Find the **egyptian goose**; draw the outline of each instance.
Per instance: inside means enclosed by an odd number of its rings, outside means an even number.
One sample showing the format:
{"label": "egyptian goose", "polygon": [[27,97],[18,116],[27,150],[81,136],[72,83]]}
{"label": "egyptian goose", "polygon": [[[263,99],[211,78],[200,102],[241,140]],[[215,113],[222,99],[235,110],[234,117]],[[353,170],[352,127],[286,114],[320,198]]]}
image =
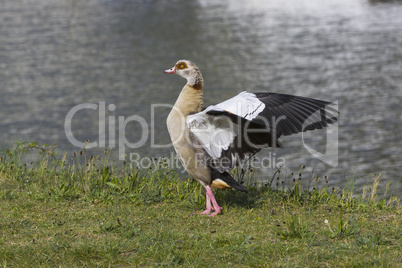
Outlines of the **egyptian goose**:
{"label": "egyptian goose", "polygon": [[179,60],[174,67],[164,71],[169,74],[177,74],[187,79],[187,83],[183,88],[173,108],[167,118],[167,126],[173,145],[178,156],[188,173],[206,188],[206,210],[200,213],[214,216],[220,213],[222,208],[218,204],[212,191],[211,186],[218,188],[232,188],[244,192],[249,192],[245,187],[233,179],[228,172],[237,165],[246,161],[264,147],[282,147],[277,138],[309,130],[320,129],[337,121],[337,117],[330,113],[338,114],[334,108],[328,109],[329,102],[309,98],[277,93],[252,93],[244,91],[230,99],[202,110],[203,100],[203,78],[199,69],[194,63],[188,60]]}

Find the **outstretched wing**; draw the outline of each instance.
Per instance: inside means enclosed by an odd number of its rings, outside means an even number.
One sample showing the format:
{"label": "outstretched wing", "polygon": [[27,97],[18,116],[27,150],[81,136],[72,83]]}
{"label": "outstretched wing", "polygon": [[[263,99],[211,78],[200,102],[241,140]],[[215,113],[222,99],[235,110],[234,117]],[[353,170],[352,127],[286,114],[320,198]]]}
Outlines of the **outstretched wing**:
{"label": "outstretched wing", "polygon": [[242,92],[236,96],[219,104],[210,106],[201,112],[187,117],[187,125],[197,145],[201,147],[206,154],[202,157],[204,161],[208,161],[208,165],[221,172],[232,170],[234,166],[247,160],[262,148],[267,147],[282,147],[277,140],[281,135],[289,135],[300,132],[322,128],[337,121],[337,111],[329,106],[329,102],[308,98],[276,93],[256,93]]}
{"label": "outstretched wing", "polygon": [[289,135],[316,129],[320,129],[336,122],[339,113],[335,108],[331,107],[332,103],[325,101],[304,97],[285,94],[271,93],[255,93],[255,95],[261,102],[265,104],[265,108],[254,121],[257,121],[263,124],[269,123],[266,126],[276,130],[274,132],[278,138],[283,135]]}

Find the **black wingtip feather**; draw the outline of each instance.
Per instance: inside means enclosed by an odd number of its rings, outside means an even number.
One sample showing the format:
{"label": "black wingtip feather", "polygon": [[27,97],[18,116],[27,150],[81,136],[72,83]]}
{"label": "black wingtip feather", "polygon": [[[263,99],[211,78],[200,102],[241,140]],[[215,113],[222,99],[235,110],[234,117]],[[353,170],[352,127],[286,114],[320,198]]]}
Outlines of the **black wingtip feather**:
{"label": "black wingtip feather", "polygon": [[340,113],[334,108],[330,106],[334,104],[333,103],[316,99],[285,94],[273,93],[255,93],[257,98],[267,106],[260,115],[269,119],[272,118],[279,119],[283,116],[285,116],[286,120],[278,120],[278,122],[275,126],[276,132],[276,138],[282,136],[286,136],[298,133],[317,129],[321,129],[338,121],[336,116]]}

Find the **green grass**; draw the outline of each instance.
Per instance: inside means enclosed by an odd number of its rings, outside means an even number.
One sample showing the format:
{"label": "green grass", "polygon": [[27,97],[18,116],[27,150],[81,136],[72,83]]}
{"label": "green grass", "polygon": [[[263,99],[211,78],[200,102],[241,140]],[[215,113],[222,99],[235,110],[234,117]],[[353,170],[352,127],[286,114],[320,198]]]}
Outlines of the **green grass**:
{"label": "green grass", "polygon": [[379,197],[377,193],[377,180],[359,196],[353,194],[353,179],[345,188],[338,191],[328,189],[326,181],[321,187],[319,180],[315,180],[313,189],[309,191],[302,190],[299,178],[283,189],[280,182],[284,175],[277,172],[267,185],[249,185],[249,195],[231,190],[214,190],[218,203],[223,206],[223,214],[213,218],[192,213],[205,209],[205,194],[202,186],[190,179],[180,179],[176,170],[165,169],[163,159],[158,170],[153,172],[132,169],[126,164],[117,165],[110,159],[107,151],[102,157],[92,158],[85,149],[71,156],[58,156],[53,147],[22,143],[18,144],[3,152],[0,161],[0,265],[4,267],[62,266],[113,267],[147,266],[220,267],[230,266],[283,267],[402,267],[402,217],[398,198],[389,196]]}

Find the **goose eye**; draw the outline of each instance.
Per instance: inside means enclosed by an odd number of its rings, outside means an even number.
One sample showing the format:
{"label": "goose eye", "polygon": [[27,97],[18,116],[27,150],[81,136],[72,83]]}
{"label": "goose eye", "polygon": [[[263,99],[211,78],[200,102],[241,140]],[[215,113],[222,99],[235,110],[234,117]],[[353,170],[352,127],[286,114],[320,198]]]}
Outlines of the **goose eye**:
{"label": "goose eye", "polygon": [[182,62],[180,63],[179,63],[175,66],[178,66],[176,68],[180,70],[187,68],[187,64],[186,64]]}

